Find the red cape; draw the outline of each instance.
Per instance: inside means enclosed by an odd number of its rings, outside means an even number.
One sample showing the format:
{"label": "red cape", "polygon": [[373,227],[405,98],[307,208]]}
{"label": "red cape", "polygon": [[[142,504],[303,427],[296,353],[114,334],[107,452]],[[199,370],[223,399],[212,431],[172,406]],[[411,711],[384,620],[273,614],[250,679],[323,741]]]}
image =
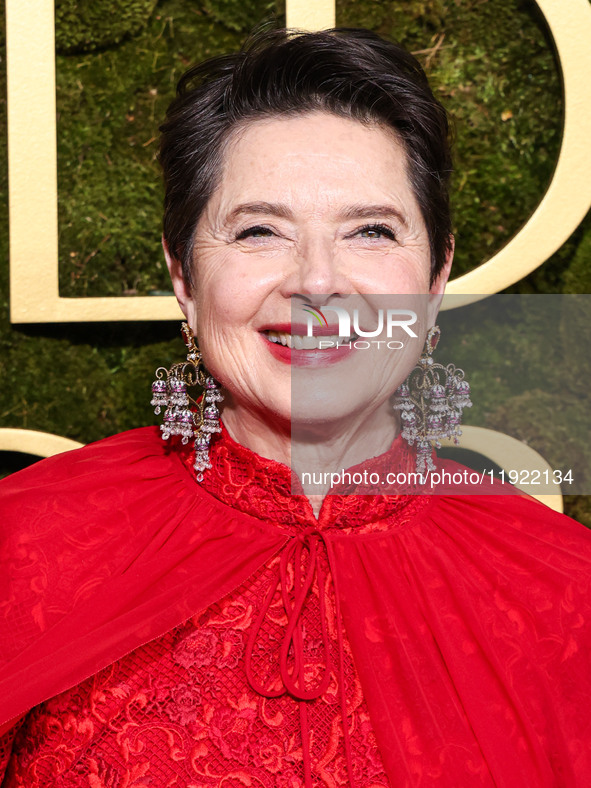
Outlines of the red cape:
{"label": "red cape", "polygon": [[[334,551],[343,619],[382,756],[393,785],[587,786],[591,784],[591,738],[590,603],[591,534],[581,525],[523,496],[434,496],[410,518],[369,533],[326,533]],[[197,485],[179,455],[162,442],[155,428],[132,431],[45,461],[9,478],[0,485],[1,560],[0,575],[0,724],[91,676],[141,644],[160,636],[236,588],[294,536],[290,529],[240,512],[222,503]]]}

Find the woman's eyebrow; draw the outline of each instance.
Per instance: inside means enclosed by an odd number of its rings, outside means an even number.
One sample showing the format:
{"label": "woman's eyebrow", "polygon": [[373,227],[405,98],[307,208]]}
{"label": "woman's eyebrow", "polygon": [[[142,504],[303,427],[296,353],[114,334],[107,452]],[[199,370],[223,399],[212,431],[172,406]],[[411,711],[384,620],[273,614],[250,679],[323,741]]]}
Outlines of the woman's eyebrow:
{"label": "woman's eyebrow", "polygon": [[264,202],[254,202],[252,203],[244,203],[237,206],[229,213],[227,219],[230,221],[235,219],[244,214],[255,214],[259,215],[263,214],[277,216],[283,218],[293,218],[293,213],[287,205]]}
{"label": "woman's eyebrow", "polygon": [[394,218],[404,225],[408,224],[406,218],[398,208],[392,205],[382,204],[357,204],[345,208],[340,214],[340,218],[347,219],[387,218]]}

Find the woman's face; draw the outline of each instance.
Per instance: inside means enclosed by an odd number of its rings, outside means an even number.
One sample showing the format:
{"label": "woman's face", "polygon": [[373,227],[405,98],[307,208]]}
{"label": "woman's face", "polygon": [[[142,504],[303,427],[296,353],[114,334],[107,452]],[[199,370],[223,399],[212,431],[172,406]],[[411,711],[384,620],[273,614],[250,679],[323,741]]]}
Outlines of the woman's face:
{"label": "woman's face", "polygon": [[[422,348],[425,332],[435,321],[439,298],[448,276],[451,259],[435,285],[430,288],[430,252],[427,232],[407,175],[405,152],[390,130],[318,111],[293,117],[264,119],[251,122],[233,135],[225,151],[221,181],[197,224],[194,249],[194,287],[190,291],[182,280],[179,264],[169,260],[176,295],[199,341],[207,369],[227,389],[231,409],[244,409],[278,419],[326,417],[343,418],[350,412],[361,413],[385,401],[408,374]],[[333,334],[337,318],[329,306],[357,307],[366,331],[376,326],[376,310],[388,295],[421,295],[416,308],[422,312],[417,339],[402,353],[387,355],[394,362],[384,363],[385,356],[340,349],[301,348],[309,314],[302,309],[305,303],[325,312]],[[363,380],[363,386],[338,402],[331,402],[344,383],[353,379]],[[298,396],[292,409],[292,378],[299,376],[302,391],[315,392],[305,403]]]}

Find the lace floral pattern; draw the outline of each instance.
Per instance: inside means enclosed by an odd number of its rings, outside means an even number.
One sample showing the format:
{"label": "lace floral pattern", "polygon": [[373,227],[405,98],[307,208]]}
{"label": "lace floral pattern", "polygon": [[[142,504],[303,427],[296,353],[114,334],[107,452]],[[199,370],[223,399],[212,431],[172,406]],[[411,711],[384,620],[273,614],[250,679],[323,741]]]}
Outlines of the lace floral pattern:
{"label": "lace floral pattern", "polygon": [[[14,743],[14,754],[3,785],[29,788],[79,786],[106,788],[170,786],[305,786],[300,705],[306,706],[312,763],[312,786],[344,786],[352,784],[345,759],[337,683],[334,675],[324,696],[311,702],[298,702],[286,694],[271,699],[259,696],[247,683],[244,666],[245,638],[273,574],[272,564],[227,598],[157,640],[143,646],[75,688],[33,709]],[[350,654],[346,649],[347,710],[351,735],[355,786],[388,786]],[[281,600],[275,598],[270,621],[259,644],[257,661],[265,662],[267,675],[273,675],[271,656],[282,625]],[[306,653],[310,680],[322,668],[317,639],[312,638]]]}

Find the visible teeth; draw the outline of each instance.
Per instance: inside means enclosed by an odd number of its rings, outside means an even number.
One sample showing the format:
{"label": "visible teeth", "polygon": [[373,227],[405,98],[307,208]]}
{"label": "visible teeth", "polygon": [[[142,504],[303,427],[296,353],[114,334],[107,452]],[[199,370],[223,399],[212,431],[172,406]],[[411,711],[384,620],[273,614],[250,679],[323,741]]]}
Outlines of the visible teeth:
{"label": "visible teeth", "polygon": [[272,331],[268,331],[266,335],[269,341],[298,350],[308,350],[319,349],[326,350],[347,344],[358,338],[355,334],[350,337],[340,337],[339,335],[317,336],[308,336],[294,335],[284,332]]}
{"label": "visible teeth", "polygon": [[[330,349],[342,344],[347,340],[336,335],[330,335],[328,336],[310,337],[306,336],[301,338],[301,348],[299,348],[297,342],[295,346],[297,349]],[[293,338],[299,340],[301,337],[295,337]]]}

